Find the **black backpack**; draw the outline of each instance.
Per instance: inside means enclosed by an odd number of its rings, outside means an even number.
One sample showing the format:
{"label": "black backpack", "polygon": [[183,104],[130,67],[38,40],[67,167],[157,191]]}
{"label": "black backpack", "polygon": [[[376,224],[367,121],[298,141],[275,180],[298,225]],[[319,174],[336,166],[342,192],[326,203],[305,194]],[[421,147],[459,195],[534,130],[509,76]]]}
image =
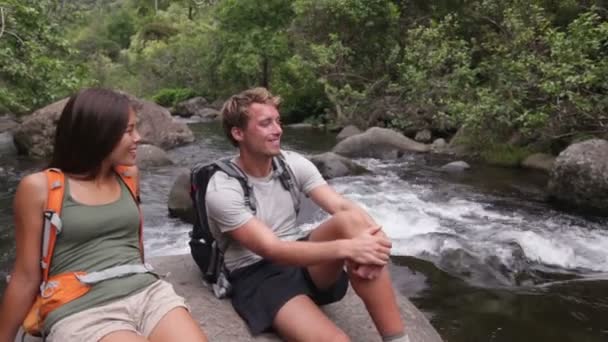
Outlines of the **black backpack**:
{"label": "black backpack", "polygon": [[[245,203],[255,215],[256,211],[256,205],[252,187],[249,183],[245,174],[240,168],[231,161],[234,157],[228,157],[206,164],[196,164],[191,171],[191,189],[190,193],[193,204],[195,218],[192,231],[190,233],[190,247],[192,256],[202,273],[203,280],[212,287],[214,294],[219,298],[229,297],[231,290],[231,286],[228,279],[229,272],[224,263],[224,252],[229,246],[220,246],[210,230],[206,209],[205,198],[209,181],[216,171],[221,171],[238,180],[243,189]],[[285,190],[290,192],[294,205],[294,209],[298,214],[300,202],[299,192],[295,186],[293,174],[282,154],[273,158],[273,170],[278,173],[282,185]]]}

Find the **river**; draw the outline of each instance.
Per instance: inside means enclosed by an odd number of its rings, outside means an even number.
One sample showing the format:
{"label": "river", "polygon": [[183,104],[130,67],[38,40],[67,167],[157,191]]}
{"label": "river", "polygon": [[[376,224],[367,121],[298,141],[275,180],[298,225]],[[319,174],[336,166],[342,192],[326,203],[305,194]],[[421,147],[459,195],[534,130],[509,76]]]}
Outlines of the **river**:
{"label": "river", "polygon": [[[427,154],[409,154],[397,160],[360,159],[356,161],[371,170],[371,174],[334,179],[329,182],[341,193],[365,207],[384,228],[393,241],[391,273],[397,290],[410,298],[428,317],[445,340],[450,342],[503,341],[581,341],[596,342],[608,340],[608,220],[565,213],[552,208],[544,202],[546,175],[524,170],[496,168],[473,164],[471,169],[463,173],[451,174],[442,172],[440,166],[452,160],[447,157]],[[145,220],[145,243],[147,255],[153,256],[188,253],[187,240],[188,225],[167,216],[167,196],[180,168],[189,168],[197,161],[208,161],[234,152],[215,123],[190,124],[197,138],[196,143],[171,150],[169,154],[175,165],[142,171],[142,197]],[[14,246],[11,201],[19,178],[42,165],[6,152],[0,156],[1,165],[8,174],[0,179],[0,277],[7,275],[14,256]],[[328,151],[335,143],[335,135],[319,130],[285,128],[283,148],[310,154]],[[317,215],[315,220],[322,220],[324,215]]]}

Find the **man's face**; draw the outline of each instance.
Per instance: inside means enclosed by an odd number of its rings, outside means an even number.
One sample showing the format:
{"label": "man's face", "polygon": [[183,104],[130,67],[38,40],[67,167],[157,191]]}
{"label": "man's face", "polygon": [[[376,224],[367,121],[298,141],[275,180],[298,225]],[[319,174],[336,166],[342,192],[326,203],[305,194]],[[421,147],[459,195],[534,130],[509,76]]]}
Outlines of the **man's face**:
{"label": "man's face", "polygon": [[236,129],[235,139],[239,142],[240,147],[246,149],[249,153],[258,154],[270,157],[280,154],[280,140],[282,133],[280,115],[276,107],[270,104],[253,103],[249,108],[248,113],[248,123],[244,130]]}

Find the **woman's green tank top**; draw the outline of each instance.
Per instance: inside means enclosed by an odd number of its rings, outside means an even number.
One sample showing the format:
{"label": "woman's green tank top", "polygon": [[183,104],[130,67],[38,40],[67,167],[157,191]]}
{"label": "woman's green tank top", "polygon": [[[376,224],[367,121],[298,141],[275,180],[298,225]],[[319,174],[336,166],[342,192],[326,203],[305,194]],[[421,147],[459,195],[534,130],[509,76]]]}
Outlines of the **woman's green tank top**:
{"label": "woman's green tank top", "polygon": [[[120,198],[114,202],[102,205],[86,205],[76,202],[70,195],[68,178],[66,177],[63,203],[61,215],[62,225],[62,231],[57,237],[54,253],[50,270],[50,276],[64,272],[77,271],[93,272],[120,265],[141,263],[141,257],[139,243],[139,214],[137,206],[126,185],[119,179],[121,190]],[[158,280],[157,276],[151,273],[142,273],[106,280],[95,284],[87,294],[52,311],[45,320],[45,330],[48,334],[53,324],[65,317],[90,308],[100,306],[136,293]]]}

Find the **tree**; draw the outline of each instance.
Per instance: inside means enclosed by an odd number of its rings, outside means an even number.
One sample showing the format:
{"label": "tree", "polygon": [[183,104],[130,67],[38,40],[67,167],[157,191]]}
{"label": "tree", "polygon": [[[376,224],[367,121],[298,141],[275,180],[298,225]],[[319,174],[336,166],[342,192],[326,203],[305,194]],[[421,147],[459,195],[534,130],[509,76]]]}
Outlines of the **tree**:
{"label": "tree", "polygon": [[18,113],[26,112],[38,106],[44,105],[61,96],[65,96],[71,91],[77,88],[82,82],[84,70],[80,65],[71,63],[73,52],[70,48],[68,42],[62,38],[61,27],[49,13],[52,1],[26,0],[6,0],[0,3],[2,22],[2,33],[0,37],[0,112],[12,111]]}

